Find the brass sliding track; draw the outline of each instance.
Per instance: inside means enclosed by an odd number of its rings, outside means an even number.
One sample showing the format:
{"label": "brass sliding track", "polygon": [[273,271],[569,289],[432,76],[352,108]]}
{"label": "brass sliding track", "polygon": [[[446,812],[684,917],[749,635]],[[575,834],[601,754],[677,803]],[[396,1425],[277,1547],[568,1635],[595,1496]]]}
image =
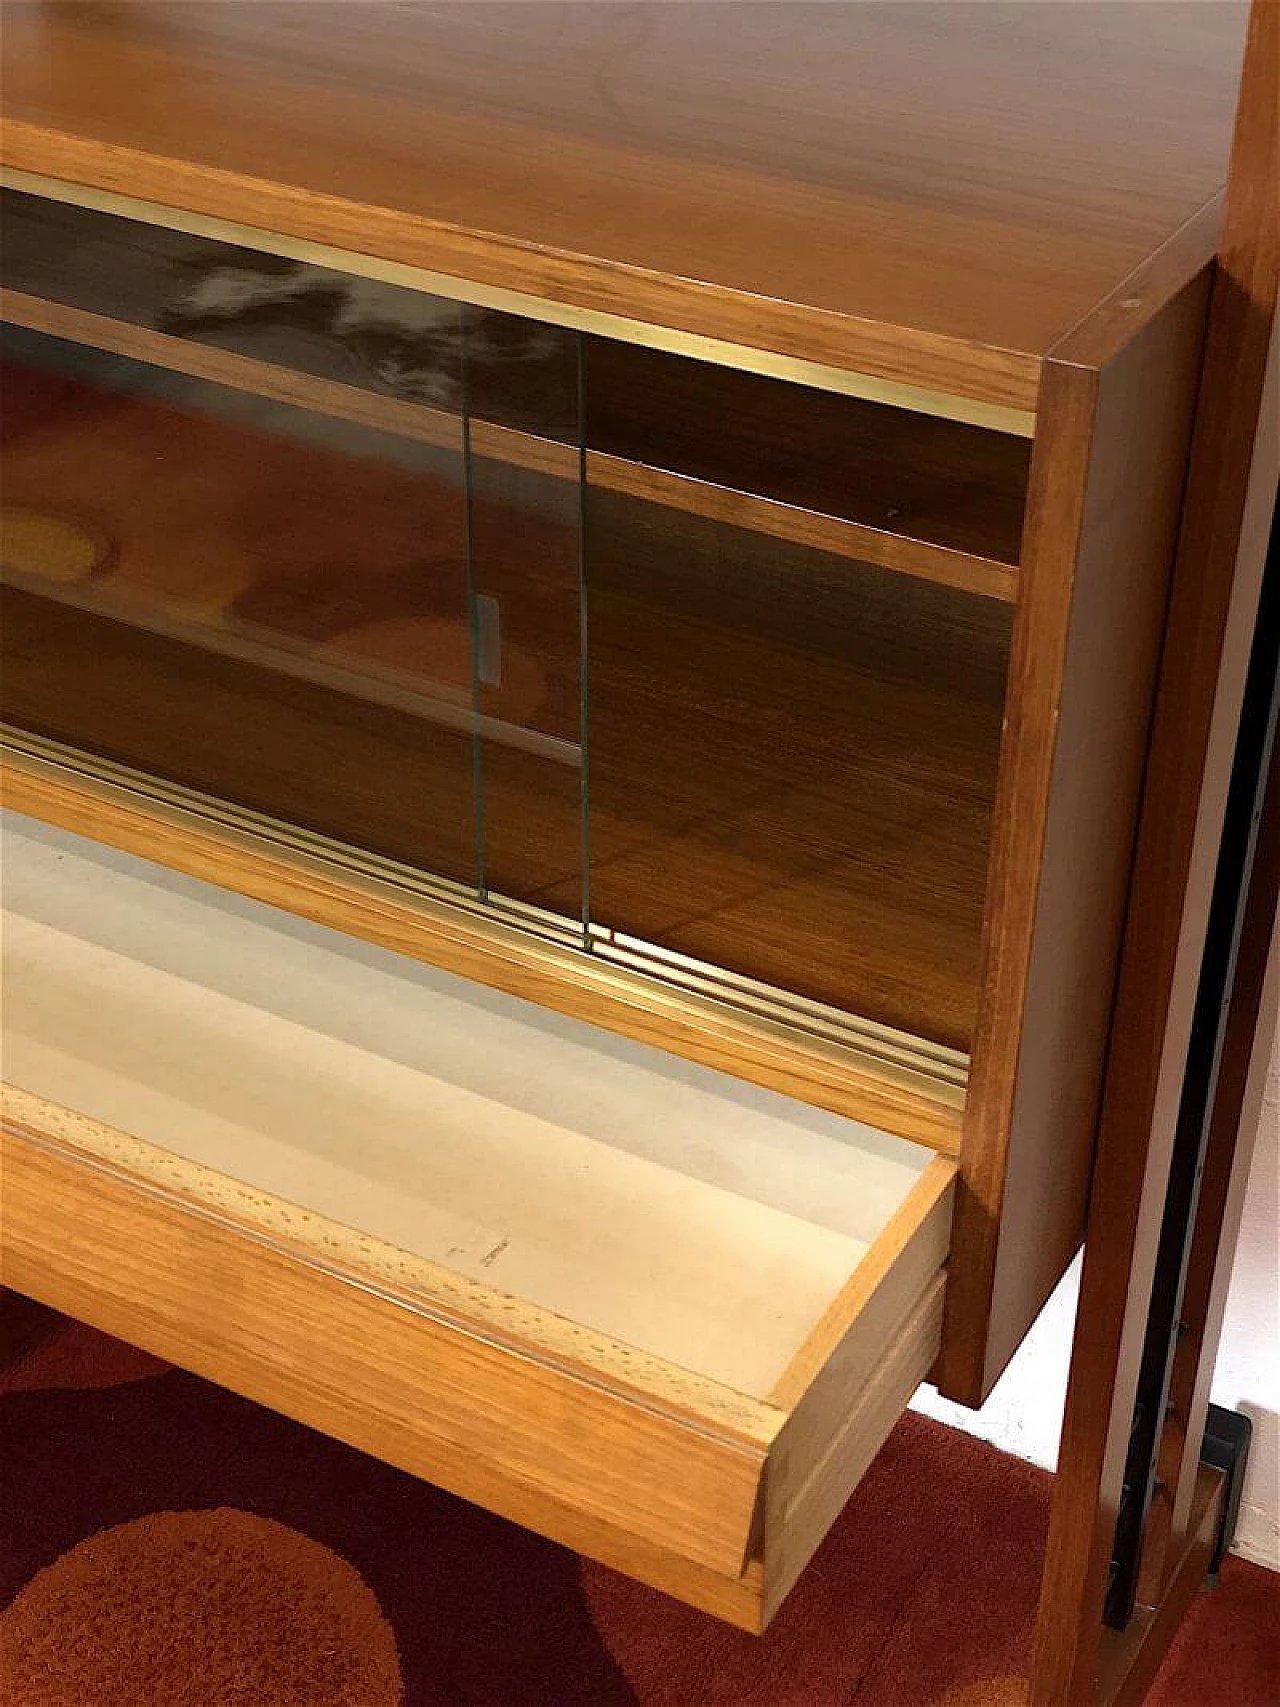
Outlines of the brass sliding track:
{"label": "brass sliding track", "polygon": [[526,955],[539,944],[557,958],[566,954],[594,972],[615,994],[631,992],[638,1005],[657,986],[700,1007],[709,1003],[784,1044],[829,1058],[836,1055],[957,1111],[962,1109],[969,1065],[967,1055],[864,1018],[777,989],[593,923],[584,938],[581,922],[496,893],[482,897],[465,885],[345,844],[6,725],[0,725],[0,750],[84,789],[126,799],[141,809],[199,824],[204,830],[255,843],[378,888],[447,927],[451,919],[472,938],[480,932],[495,949],[518,948]]}

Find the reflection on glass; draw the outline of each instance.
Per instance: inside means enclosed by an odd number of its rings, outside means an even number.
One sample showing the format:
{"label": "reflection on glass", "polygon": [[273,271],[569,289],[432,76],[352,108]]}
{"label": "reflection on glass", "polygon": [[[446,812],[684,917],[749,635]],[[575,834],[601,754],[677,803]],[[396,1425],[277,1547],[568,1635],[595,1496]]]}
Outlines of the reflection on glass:
{"label": "reflection on glass", "polygon": [[9,331],[4,348],[5,468],[2,554],[6,589],[5,714],[24,728],[469,884],[475,882],[470,639],[466,563],[466,512],[461,443],[428,445],[37,334]]}
{"label": "reflection on glass", "polygon": [[950,1046],[967,1047],[972,1026],[986,862],[1009,634],[1010,606],[591,489],[588,493],[591,591],[590,891],[593,917],[604,927],[844,1011],[850,1011]]}
{"label": "reflection on glass", "polygon": [[[963,1049],[971,1041],[983,896],[1027,463],[1023,440],[580,335],[366,278],[21,195],[6,194],[5,462],[5,715],[19,727],[460,885],[514,916],[660,974],[682,957],[685,977],[722,990],[744,980]],[[967,553],[989,597],[939,584],[939,559]]]}

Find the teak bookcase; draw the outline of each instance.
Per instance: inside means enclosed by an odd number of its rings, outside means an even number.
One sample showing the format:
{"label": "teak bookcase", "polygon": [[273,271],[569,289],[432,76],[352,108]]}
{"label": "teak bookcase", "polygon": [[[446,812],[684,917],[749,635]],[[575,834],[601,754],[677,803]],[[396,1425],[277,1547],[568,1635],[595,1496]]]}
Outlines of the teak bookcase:
{"label": "teak bookcase", "polygon": [[1082,1239],[1205,341],[1245,24],[1237,6],[234,6],[8,6],[4,47],[5,601],[8,1282],[754,1630],[766,1624],[921,1379],[979,1405]]}

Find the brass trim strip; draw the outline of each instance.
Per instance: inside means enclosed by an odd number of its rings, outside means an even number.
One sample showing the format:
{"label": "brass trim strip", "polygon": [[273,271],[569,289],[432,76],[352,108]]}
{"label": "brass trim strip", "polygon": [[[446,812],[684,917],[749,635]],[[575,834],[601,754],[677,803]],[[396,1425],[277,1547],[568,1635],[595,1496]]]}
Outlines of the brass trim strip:
{"label": "brass trim strip", "polygon": [[871,1054],[919,1073],[925,1060],[939,1081],[950,1083],[962,1091],[967,1083],[969,1056],[959,1051],[832,1007],[625,934],[592,925],[593,953],[615,964],[709,998],[745,1014],[754,1014],[773,1023],[787,1023],[843,1047],[849,1046],[851,1028],[856,1029],[859,1053]]}
{"label": "brass trim strip", "polygon": [[0,186],[89,209],[374,279],[397,286],[521,316],[734,369],[1022,437],[1034,437],[1036,417],[1033,412],[877,378],[869,375],[667,328],[470,281],[225,220],[210,217],[10,167],[0,168]]}
{"label": "brass trim strip", "polygon": [[276,848],[398,891],[407,899],[442,914],[464,915],[471,931],[479,927],[496,940],[535,939],[599,967],[602,977],[640,992],[657,986],[697,1004],[711,1002],[762,1034],[785,1040],[812,1055],[855,1057],[870,1071],[899,1086],[911,1084],[942,1107],[958,1111],[964,1107],[969,1061],[965,1054],[670,952],[593,926],[587,948],[580,924],[531,904],[491,893],[484,900],[463,885],[354,848],[246,808],[241,808],[0,722],[0,749],[49,769],[239,835],[249,835]]}

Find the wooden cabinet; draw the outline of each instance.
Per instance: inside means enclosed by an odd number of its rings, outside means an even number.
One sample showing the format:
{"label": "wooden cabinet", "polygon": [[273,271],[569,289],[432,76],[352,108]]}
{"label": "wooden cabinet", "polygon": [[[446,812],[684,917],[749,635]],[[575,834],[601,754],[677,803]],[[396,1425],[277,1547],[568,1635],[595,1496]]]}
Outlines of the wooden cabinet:
{"label": "wooden cabinet", "polygon": [[1234,6],[1164,7],[1155,55],[1148,8],[832,7],[699,8],[358,8],[103,7],[14,6],[6,40],[4,694],[18,899],[12,903],[11,1282],[753,1628],[766,1622],[921,1378],[980,1403],[1079,1243],[1216,240],[1244,19]]}

